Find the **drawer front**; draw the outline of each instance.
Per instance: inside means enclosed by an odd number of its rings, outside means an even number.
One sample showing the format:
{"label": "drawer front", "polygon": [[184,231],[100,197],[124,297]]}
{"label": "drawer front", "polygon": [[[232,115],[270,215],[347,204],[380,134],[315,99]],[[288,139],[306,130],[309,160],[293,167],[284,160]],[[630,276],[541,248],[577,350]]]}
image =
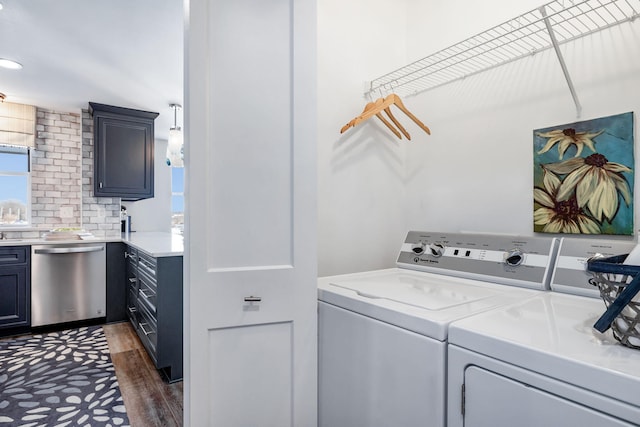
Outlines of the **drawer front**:
{"label": "drawer front", "polygon": [[138,254],[139,259],[138,266],[139,271],[142,272],[151,278],[154,282],[156,281],[157,267],[157,262],[155,258],[148,255],[140,251]]}
{"label": "drawer front", "polygon": [[148,311],[144,305],[138,305],[138,329],[141,340],[156,363],[157,359],[156,351],[157,345],[157,324],[153,316]]}
{"label": "drawer front", "polygon": [[30,246],[7,246],[5,247],[0,247],[0,266],[5,265],[16,265],[25,264],[28,262],[30,251]]}
{"label": "drawer front", "polygon": [[132,324],[137,328],[138,319],[137,318],[137,303],[136,305],[137,298],[137,294],[135,286],[133,287],[129,286],[127,293],[127,314]]}
{"label": "drawer front", "polygon": [[145,305],[148,310],[153,317],[156,318],[156,312],[157,290],[156,284],[152,281],[147,278],[145,274],[141,274],[138,279],[139,286],[138,293],[138,299],[141,303]]}
{"label": "drawer front", "polygon": [[128,267],[131,268],[135,269],[137,268],[138,260],[138,251],[134,248],[127,246],[126,251],[125,251]]}

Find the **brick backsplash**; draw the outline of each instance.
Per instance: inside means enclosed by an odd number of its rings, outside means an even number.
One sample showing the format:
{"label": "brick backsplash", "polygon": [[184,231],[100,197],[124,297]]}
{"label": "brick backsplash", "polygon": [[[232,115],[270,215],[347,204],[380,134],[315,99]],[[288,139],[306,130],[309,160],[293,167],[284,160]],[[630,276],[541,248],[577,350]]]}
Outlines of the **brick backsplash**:
{"label": "brick backsplash", "polygon": [[81,122],[79,114],[64,113],[38,108],[36,115],[36,133],[35,150],[31,150],[32,164],[32,191],[31,195],[32,211],[32,223],[34,227],[45,230],[57,227],[81,227],[81,155]]}
{"label": "brick backsplash", "polygon": [[82,110],[82,114],[53,111],[37,107],[35,149],[31,151],[31,192],[32,226],[39,231],[15,231],[6,233],[9,237],[24,238],[37,238],[41,232],[58,227],[81,227],[99,237],[120,237],[120,198],[93,198],[93,120],[87,110]]}

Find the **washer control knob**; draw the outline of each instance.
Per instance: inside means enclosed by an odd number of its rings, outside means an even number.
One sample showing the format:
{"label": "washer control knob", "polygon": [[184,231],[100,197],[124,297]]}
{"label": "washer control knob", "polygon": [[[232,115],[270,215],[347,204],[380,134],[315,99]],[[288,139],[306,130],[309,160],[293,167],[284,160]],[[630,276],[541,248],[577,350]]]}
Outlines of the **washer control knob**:
{"label": "washer control knob", "polygon": [[425,243],[421,242],[413,244],[412,243],[411,249],[414,254],[418,255],[422,255],[424,252],[426,248],[426,247]]}
{"label": "washer control knob", "polygon": [[520,249],[515,248],[508,251],[504,254],[504,260],[505,264],[512,266],[517,266],[521,264],[524,260],[524,255]]}
{"label": "washer control knob", "polygon": [[439,257],[443,255],[444,251],[444,245],[440,243],[433,243],[429,245],[429,250],[431,254],[435,257]]}

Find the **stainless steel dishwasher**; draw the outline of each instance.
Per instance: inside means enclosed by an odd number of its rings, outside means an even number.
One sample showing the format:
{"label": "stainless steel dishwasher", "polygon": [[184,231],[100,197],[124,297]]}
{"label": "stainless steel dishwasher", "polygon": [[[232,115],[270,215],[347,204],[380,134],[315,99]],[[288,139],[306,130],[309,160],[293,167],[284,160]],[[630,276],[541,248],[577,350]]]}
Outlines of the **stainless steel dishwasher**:
{"label": "stainless steel dishwasher", "polygon": [[106,315],[106,252],[104,243],[75,243],[71,244],[54,244],[32,245],[31,326],[38,326],[103,317]]}

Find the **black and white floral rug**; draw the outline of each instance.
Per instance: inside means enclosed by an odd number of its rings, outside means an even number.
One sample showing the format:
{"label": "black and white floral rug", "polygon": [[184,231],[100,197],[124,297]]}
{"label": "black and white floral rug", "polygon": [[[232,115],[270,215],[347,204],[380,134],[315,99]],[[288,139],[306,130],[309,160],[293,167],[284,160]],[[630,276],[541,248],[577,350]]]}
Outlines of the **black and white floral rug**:
{"label": "black and white floral rug", "polygon": [[128,426],[129,423],[102,326],[92,326],[52,333],[0,340],[0,426],[24,427],[103,426]]}

